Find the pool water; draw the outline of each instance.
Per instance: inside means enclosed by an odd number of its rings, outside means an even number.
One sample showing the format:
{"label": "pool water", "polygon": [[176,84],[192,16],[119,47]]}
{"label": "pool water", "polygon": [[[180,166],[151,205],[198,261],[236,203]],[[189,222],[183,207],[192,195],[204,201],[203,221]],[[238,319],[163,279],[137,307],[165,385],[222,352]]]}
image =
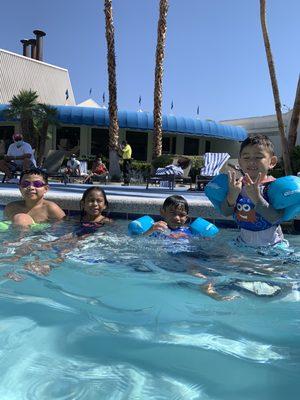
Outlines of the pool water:
{"label": "pool water", "polygon": [[[65,244],[64,262],[56,262],[57,246],[44,251],[42,244],[54,240],[56,232],[36,233],[19,241],[8,233],[1,233],[2,248],[0,256],[1,279],[0,292],[1,301],[0,332],[0,399],[49,399],[53,400],[146,399],[280,400],[297,398],[300,388],[300,332],[299,301],[300,245],[299,236],[287,236],[294,253],[278,253],[237,248],[232,242],[237,233],[233,230],[223,230],[216,240],[195,239],[175,243],[154,238],[132,238],[127,235],[125,220],[80,242],[80,246]],[[53,265],[51,273],[44,275],[27,270],[23,267],[30,261],[44,263]],[[31,242],[31,250],[17,261],[9,261],[20,244],[24,247]],[[220,297],[228,300],[216,300],[205,293],[208,284],[212,285]],[[17,281],[6,278],[9,271],[23,280]],[[64,230],[68,231],[73,227],[65,224]]]}

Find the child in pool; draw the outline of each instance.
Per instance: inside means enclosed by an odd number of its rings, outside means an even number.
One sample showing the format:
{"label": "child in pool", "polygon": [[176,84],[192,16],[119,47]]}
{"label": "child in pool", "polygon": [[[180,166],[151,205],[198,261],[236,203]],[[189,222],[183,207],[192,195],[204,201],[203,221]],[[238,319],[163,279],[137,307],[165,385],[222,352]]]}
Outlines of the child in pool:
{"label": "child in pool", "polygon": [[[2,262],[15,262],[24,256],[31,254],[35,255],[35,260],[26,263],[24,269],[39,275],[45,275],[49,273],[53,265],[63,262],[66,253],[70,252],[70,249],[80,245],[78,241],[95,232],[104,225],[112,222],[113,221],[102,214],[108,208],[108,203],[106,195],[103,189],[96,186],[94,186],[87,189],[83,194],[80,204],[81,214],[80,223],[80,228],[73,233],[64,235],[53,241],[45,243],[46,242],[39,242],[35,240],[34,243],[27,242],[16,248],[15,254],[11,257],[5,259],[1,259]],[[45,260],[40,260],[39,255],[40,251],[53,250],[58,254],[56,258]],[[14,272],[10,272],[7,276],[15,280],[18,280],[18,274]]]}
{"label": "child in pool", "polygon": [[23,200],[15,201],[7,204],[4,210],[4,214],[5,218],[12,221],[13,225],[20,227],[28,227],[36,223],[48,222],[61,220],[65,217],[65,213],[56,203],[44,199],[44,196],[49,189],[47,174],[36,168],[21,172],[19,187]]}
{"label": "child in pool", "polygon": [[165,219],[154,223],[152,227],[144,234],[148,235],[153,234],[158,235],[162,235],[169,238],[177,239],[182,238],[186,238],[192,235],[191,230],[185,225],[188,219],[189,206],[185,198],[181,196],[177,195],[173,195],[166,198],[160,211],[160,215]]}
{"label": "child in pool", "polygon": [[108,205],[107,198],[105,192],[100,186],[94,186],[89,188],[84,192],[81,200],[80,201],[81,218],[80,219],[81,227],[74,233],[78,237],[93,233],[97,231],[101,227],[104,225],[112,222],[113,221],[102,214],[107,209]]}
{"label": "child in pool", "polygon": [[268,171],[274,168],[277,162],[277,158],[274,153],[274,147],[272,141],[266,136],[262,135],[250,136],[242,142],[239,155],[239,165],[244,176],[238,179],[235,172],[228,172],[229,182],[228,192],[227,196],[221,205],[221,211],[226,216],[232,215],[240,229],[240,233],[238,238],[238,242],[254,247],[281,245],[288,244],[284,239],[282,231],[278,221],[283,217],[283,210],[275,210],[269,202],[267,193],[268,185],[275,180],[272,176],[268,176]]}

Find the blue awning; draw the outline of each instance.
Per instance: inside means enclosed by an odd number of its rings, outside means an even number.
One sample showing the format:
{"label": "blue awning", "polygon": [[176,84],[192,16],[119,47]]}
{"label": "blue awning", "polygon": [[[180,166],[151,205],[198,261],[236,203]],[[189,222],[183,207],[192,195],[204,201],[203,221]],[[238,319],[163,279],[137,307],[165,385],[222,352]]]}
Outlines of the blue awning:
{"label": "blue awning", "polygon": [[[166,132],[197,136],[204,136],[231,140],[242,141],[248,136],[244,128],[237,126],[218,124],[212,121],[206,121],[195,118],[181,117],[170,115],[163,115],[163,131]],[[98,108],[74,106],[56,106],[58,113],[58,119],[60,123],[70,125],[83,125],[99,127],[109,127],[109,114],[107,109],[103,108]],[[148,131],[153,130],[153,114],[148,112],[141,111],[118,111],[119,127],[122,128],[144,130]],[[7,108],[7,105],[0,105],[0,121],[4,121],[1,111]]]}

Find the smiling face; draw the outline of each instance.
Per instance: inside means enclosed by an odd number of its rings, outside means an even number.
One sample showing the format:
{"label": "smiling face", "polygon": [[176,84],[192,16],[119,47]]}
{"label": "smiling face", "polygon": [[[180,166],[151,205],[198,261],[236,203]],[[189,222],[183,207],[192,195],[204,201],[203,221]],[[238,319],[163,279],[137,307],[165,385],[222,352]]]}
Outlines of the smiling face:
{"label": "smiling face", "polygon": [[49,187],[45,182],[44,178],[40,175],[36,174],[27,174],[29,175],[24,174],[20,182],[19,188],[22,195],[26,202],[26,200],[38,201],[42,199],[47,191],[48,191]]}
{"label": "smiling face", "polygon": [[168,206],[170,207],[164,208],[166,209],[161,209],[161,214],[162,216],[165,220],[169,228],[174,229],[176,229],[183,226],[186,222],[188,217],[186,210],[182,207]]}
{"label": "smiling face", "polygon": [[102,212],[107,208],[106,204],[105,199],[103,195],[100,191],[96,190],[91,190],[93,191],[90,191],[82,202],[82,206],[85,214],[92,219],[94,219],[102,214]]}
{"label": "smiling face", "polygon": [[277,162],[277,157],[271,154],[269,150],[265,146],[257,144],[252,144],[254,145],[248,144],[250,145],[245,146],[241,152],[239,159],[239,164],[242,170],[245,174],[248,173],[251,179],[254,180],[258,177],[259,172],[261,173],[263,179],[267,175],[269,170],[275,166]]}

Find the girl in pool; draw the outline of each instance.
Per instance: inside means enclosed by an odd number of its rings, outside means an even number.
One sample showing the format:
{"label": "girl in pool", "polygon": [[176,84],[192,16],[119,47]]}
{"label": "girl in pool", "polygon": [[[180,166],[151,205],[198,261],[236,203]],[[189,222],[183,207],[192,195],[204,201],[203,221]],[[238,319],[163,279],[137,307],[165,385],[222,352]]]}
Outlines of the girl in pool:
{"label": "girl in pool", "polygon": [[112,220],[103,215],[108,206],[107,198],[105,192],[102,188],[97,186],[88,188],[84,193],[80,202],[81,217],[80,219],[81,225],[79,229],[75,233],[77,237],[93,233],[97,230],[104,225],[112,222]]}

